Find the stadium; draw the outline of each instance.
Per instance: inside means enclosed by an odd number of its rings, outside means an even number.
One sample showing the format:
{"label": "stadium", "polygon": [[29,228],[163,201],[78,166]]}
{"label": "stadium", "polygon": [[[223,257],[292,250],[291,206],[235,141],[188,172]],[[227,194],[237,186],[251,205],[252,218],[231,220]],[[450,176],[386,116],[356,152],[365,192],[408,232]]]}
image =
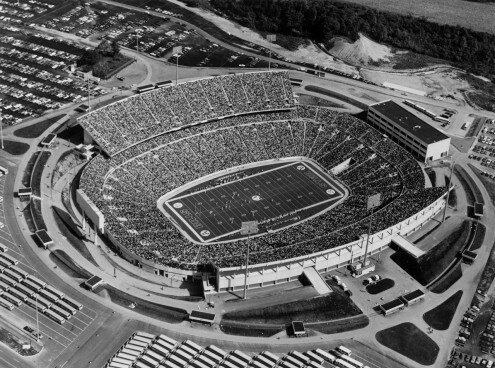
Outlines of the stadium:
{"label": "stadium", "polygon": [[[321,107],[296,104],[287,70],[226,75],[190,81],[132,96],[95,110],[79,118],[78,123],[85,129],[85,141],[97,144],[102,153],[90,161],[81,174],[77,196],[82,213],[115,247],[120,255],[137,266],[161,276],[179,275],[183,278],[201,280],[218,291],[235,290],[243,286],[247,250],[249,249],[249,287],[261,287],[295,279],[309,266],[326,272],[364,257],[364,243],[369,242],[369,252],[373,254],[388,247],[393,236],[409,234],[424,225],[445,206],[446,188],[425,188],[424,173],[412,154],[358,118]],[[240,231],[242,222],[257,221],[258,232],[248,237]],[[367,197],[380,193],[381,205],[372,210],[367,207]]]}

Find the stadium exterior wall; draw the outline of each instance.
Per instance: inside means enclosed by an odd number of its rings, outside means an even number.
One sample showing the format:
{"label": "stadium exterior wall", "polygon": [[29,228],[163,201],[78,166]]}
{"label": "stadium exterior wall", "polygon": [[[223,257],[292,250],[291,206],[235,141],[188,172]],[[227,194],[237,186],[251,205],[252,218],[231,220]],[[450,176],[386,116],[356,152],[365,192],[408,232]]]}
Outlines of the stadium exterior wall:
{"label": "stadium exterior wall", "polygon": [[[255,288],[273,285],[298,279],[305,267],[315,267],[317,271],[326,272],[350,264],[360,259],[364,254],[366,235],[359,240],[336,248],[300,257],[268,263],[249,266],[248,279],[249,288]],[[407,236],[423,226],[443,209],[445,205],[445,194],[430,205],[411,217],[370,237],[369,254],[375,254],[387,248],[395,234]],[[228,291],[243,289],[245,266],[217,269],[217,292]]]}

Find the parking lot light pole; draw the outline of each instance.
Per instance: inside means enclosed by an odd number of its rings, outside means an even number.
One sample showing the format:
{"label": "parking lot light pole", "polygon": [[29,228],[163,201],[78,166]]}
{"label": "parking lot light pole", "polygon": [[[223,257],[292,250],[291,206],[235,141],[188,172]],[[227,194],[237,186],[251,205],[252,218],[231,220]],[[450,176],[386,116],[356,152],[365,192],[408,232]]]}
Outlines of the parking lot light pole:
{"label": "parking lot light pole", "polygon": [[4,145],[3,132],[3,119],[4,118],[0,117],[0,134],[1,144],[1,148],[4,149]]}
{"label": "parking lot light pole", "polygon": [[182,46],[177,46],[173,47],[172,53],[176,58],[176,86],[178,83],[178,64],[179,56],[182,52]]}
{"label": "parking lot light pole", "polygon": [[[275,42],[276,40],[276,35],[274,34],[269,34],[271,35],[267,35],[267,41],[271,42]],[[271,68],[271,55],[272,51],[270,47],[269,49],[269,55],[268,70],[272,69]]]}

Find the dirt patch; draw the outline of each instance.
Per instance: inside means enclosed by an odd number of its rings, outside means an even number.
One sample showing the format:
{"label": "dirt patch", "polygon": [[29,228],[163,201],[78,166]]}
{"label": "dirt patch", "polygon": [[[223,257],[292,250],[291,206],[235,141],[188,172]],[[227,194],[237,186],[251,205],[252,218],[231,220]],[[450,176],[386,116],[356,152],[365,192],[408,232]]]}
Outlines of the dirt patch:
{"label": "dirt patch", "polygon": [[359,34],[359,38],[355,42],[351,43],[344,38],[339,37],[332,40],[334,46],[330,49],[330,53],[334,56],[338,58],[354,65],[358,64],[367,65],[371,63],[384,62],[390,62],[390,59],[393,55],[391,48],[385,45],[382,45],[373,41],[362,34]]}

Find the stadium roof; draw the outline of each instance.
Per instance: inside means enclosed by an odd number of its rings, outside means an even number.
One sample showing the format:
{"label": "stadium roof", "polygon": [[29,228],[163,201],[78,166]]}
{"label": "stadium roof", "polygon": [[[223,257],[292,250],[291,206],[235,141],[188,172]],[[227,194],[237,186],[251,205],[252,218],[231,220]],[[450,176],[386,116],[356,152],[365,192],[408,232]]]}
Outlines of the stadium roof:
{"label": "stadium roof", "polygon": [[394,122],[408,132],[427,144],[433,143],[448,139],[448,136],[418,117],[414,114],[396,102],[391,100],[388,100],[371,105],[374,109]]}

